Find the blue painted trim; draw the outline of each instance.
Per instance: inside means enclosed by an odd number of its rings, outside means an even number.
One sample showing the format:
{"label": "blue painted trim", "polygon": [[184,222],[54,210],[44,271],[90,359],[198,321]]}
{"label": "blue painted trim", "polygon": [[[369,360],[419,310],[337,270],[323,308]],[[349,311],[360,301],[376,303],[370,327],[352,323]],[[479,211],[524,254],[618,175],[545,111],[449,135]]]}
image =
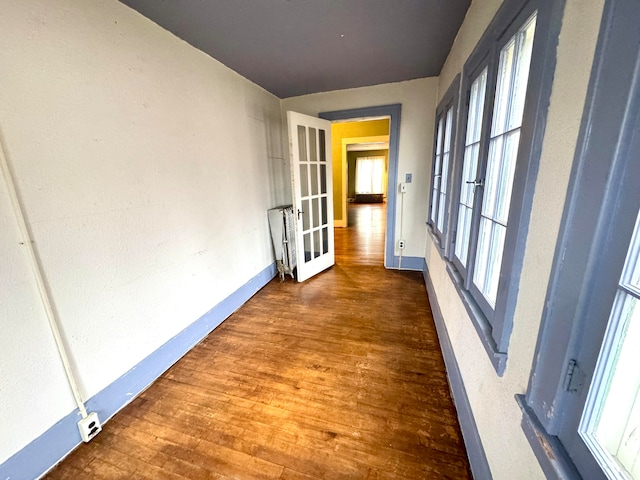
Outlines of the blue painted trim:
{"label": "blue painted trim", "polygon": [[524,395],[515,395],[516,401],[521,409],[523,414],[521,426],[547,479],[566,480],[578,480],[582,478],[558,438],[547,433],[534,412],[527,404]]}
{"label": "blue painted trim", "polygon": [[504,374],[508,357],[508,353],[498,351],[497,346],[493,337],[491,325],[478,305],[470,292],[464,289],[463,279],[453,263],[447,261],[446,268],[449,275],[456,289],[473,325],[490,360],[496,372],[500,377]]}
{"label": "blue painted trim", "polygon": [[392,268],[404,270],[418,271],[422,271],[425,260],[423,257],[418,257],[402,256],[402,263],[400,268],[400,256],[393,256]]}
{"label": "blue painted trim", "polygon": [[[124,407],[149,386],[162,374],[277,275],[275,262],[263,270],[201,317],[163,345],[115,381],[86,402],[87,410],[98,414],[103,423]],[[78,411],[74,410],[29,444],[0,465],[0,479],[5,480],[38,478],[49,470],[82,442],[76,424],[80,418]]]}
{"label": "blue painted trim", "polygon": [[469,401],[461,374],[437,298],[434,287],[429,275],[426,261],[424,261],[422,270],[431,308],[432,314],[436,328],[446,368],[450,388],[456,408],[458,418],[470,465],[474,479],[480,480],[491,479],[492,476]]}
{"label": "blue painted trim", "polygon": [[398,191],[398,165],[399,135],[401,111],[401,104],[386,105],[320,113],[319,117],[330,121],[383,116],[390,116],[389,151],[388,179],[387,198],[386,247],[384,259],[384,266],[387,268],[397,268],[397,257],[394,256],[395,238],[396,212],[396,207]]}

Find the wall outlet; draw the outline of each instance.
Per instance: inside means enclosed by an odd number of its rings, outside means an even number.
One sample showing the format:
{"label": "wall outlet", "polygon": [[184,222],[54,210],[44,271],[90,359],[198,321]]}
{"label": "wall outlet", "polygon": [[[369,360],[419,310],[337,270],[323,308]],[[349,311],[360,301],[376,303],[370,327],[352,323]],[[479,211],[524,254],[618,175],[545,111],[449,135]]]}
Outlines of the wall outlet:
{"label": "wall outlet", "polygon": [[411,183],[412,181],[412,173],[406,173],[405,182],[407,183]]}
{"label": "wall outlet", "polygon": [[403,240],[399,240],[398,243],[398,247],[401,251],[402,250],[405,248],[405,241]]}
{"label": "wall outlet", "polygon": [[407,191],[407,183],[400,183],[400,192],[402,193],[406,193]]}
{"label": "wall outlet", "polygon": [[102,429],[97,413],[93,412],[89,413],[87,417],[82,419],[78,423],[78,427],[83,441],[88,442],[94,438]]}

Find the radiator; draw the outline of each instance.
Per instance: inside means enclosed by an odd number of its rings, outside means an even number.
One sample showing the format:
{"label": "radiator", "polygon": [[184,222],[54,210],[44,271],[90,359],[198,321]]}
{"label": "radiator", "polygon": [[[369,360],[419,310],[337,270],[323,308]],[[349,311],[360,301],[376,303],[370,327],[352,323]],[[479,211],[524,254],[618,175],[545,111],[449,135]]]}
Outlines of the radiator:
{"label": "radiator", "polygon": [[268,216],[277,267],[281,280],[285,280],[285,274],[289,274],[293,279],[294,275],[293,272],[297,264],[296,259],[295,236],[295,224],[294,211],[292,206],[283,206],[268,210]]}

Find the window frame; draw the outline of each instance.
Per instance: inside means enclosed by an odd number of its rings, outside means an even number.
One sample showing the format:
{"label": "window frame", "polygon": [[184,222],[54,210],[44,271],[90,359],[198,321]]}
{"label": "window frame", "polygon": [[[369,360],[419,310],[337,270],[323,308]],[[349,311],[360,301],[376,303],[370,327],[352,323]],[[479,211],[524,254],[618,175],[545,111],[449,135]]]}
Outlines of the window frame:
{"label": "window frame", "polygon": [[[436,109],[434,129],[430,197],[427,223],[430,232],[439,248],[440,254],[445,257],[448,255],[446,238],[450,227],[449,222],[453,180],[452,176],[455,152],[459,105],[460,75],[459,73],[451,83]],[[442,174],[439,175],[439,188],[435,189],[436,179],[436,160],[439,130],[438,126],[441,119],[443,120],[442,140],[443,152],[445,147],[444,142],[447,127],[446,118],[447,112],[452,109],[449,155],[445,202],[442,223],[443,227],[442,231],[438,229],[438,225],[440,200]],[[435,208],[436,216],[433,220],[431,212]],[[437,189],[437,196],[433,193]]]}
{"label": "window frame", "polygon": [[640,173],[640,33],[637,28],[640,13],[634,0],[606,0],[570,182],[553,264],[527,393],[515,396],[523,412],[522,427],[543,469],[549,478],[578,478],[587,471],[590,478],[605,478],[604,473],[578,433],[578,428],[604,336],[640,203],[640,189],[636,186]]}
{"label": "window frame", "polygon": [[455,207],[451,207],[449,244],[448,249],[452,253],[447,267],[493,366],[500,377],[506,368],[508,347],[512,328],[532,204],[555,66],[556,47],[564,8],[564,0],[505,0],[463,67],[461,98],[468,99],[471,85],[484,68],[488,67],[477,179],[484,179],[488,153],[500,51],[533,14],[537,12],[534,40],[514,177],[495,308],[491,306],[473,283],[472,278],[476,252],[476,246],[483,195],[474,196],[474,213],[467,266],[463,266],[454,254],[458,213],[457,207],[461,188],[464,147],[469,106],[467,101],[460,102],[453,177],[454,186],[451,198],[455,199]]}

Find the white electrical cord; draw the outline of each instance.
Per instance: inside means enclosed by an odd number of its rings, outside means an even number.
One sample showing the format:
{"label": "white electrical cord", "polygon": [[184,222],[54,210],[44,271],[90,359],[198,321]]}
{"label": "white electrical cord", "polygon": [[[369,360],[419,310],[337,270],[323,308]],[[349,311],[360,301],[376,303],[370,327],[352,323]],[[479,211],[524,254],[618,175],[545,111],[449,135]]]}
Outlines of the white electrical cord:
{"label": "white electrical cord", "polygon": [[18,197],[12,175],[8,165],[4,150],[4,146],[0,140],[0,163],[9,195],[11,199],[14,211],[23,240],[23,244],[26,248],[27,252],[36,281],[40,295],[55,341],[67,378],[69,384],[78,407],[83,418],[87,418],[87,411],[80,394],[78,386],[72,371],[64,344],[61,337],[56,317],[52,305],[51,298],[43,278],[42,269],[39,259],[34,249],[30,234],[25,219],[22,207]]}
{"label": "white electrical cord", "polygon": [[[401,192],[401,202],[400,223],[400,238],[404,240],[403,233],[403,214],[404,200],[404,196],[406,192],[402,191]],[[401,270],[403,251],[403,249],[399,249],[399,264],[398,269]]]}

